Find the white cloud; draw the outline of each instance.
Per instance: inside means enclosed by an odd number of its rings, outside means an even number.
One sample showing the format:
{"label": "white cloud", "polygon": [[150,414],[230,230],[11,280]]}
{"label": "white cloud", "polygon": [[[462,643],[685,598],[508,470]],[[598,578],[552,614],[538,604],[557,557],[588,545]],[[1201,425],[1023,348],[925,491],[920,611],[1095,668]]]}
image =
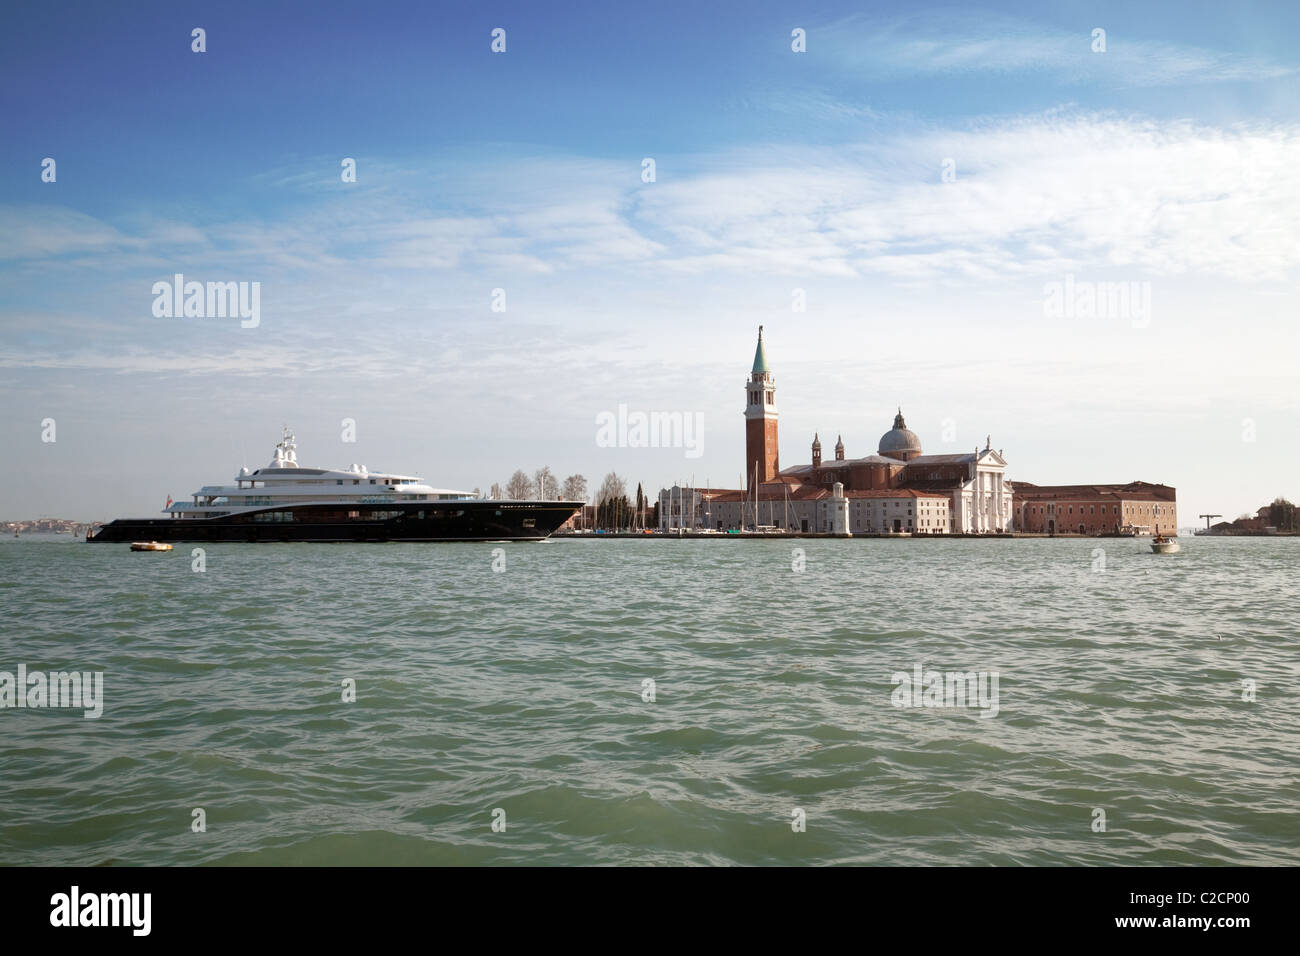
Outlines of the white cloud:
{"label": "white cloud", "polygon": [[[743,292],[756,278],[789,280],[789,287],[817,280],[976,288],[991,281],[1019,281],[1027,288],[1070,272],[1095,278],[1278,281],[1291,277],[1300,261],[1300,185],[1291,168],[1300,147],[1300,126],[1263,124],[1229,129],[1077,112],[975,122],[952,128],[921,126],[854,146],[757,148],[710,156],[660,157],[661,181],[641,184],[636,162],[517,158],[456,173],[441,170],[436,193],[456,197],[455,208],[421,191],[311,200],[278,219],[186,223],[145,215],[113,223],[57,207],[0,207],[0,256],[23,266],[0,276],[4,288],[41,301],[52,316],[89,308],[120,328],[97,339],[90,355],[176,350],[159,323],[150,323],[151,282],[179,270],[193,277],[262,281],[265,334],[270,341],[305,323],[310,335],[333,335],[384,319],[384,329],[482,320],[491,288],[509,286],[512,308],[532,283],[549,283],[555,294],[532,290],[530,321],[572,326],[598,282],[622,314],[648,318],[658,310],[670,325],[690,312],[680,291],[702,281]],[[948,156],[956,160],[957,182],[940,182],[940,163]],[[5,322],[11,346],[19,326]],[[414,166],[403,181],[423,182]]]}
{"label": "white cloud", "polygon": [[[797,164],[787,156],[775,165],[759,150],[730,156],[725,169],[647,192],[638,212],[643,220],[675,239],[661,262],[679,269],[763,268],[789,275],[881,275],[914,280],[1125,268],[1152,275],[1211,274],[1233,279],[1282,278],[1300,263],[1300,187],[1290,167],[1300,145],[1300,127],[1264,127],[1227,130],[1090,115],[1002,121],[959,130],[927,130],[893,137],[863,150],[809,149]],[[940,182],[940,163],[949,156],[956,161],[957,182]]]}

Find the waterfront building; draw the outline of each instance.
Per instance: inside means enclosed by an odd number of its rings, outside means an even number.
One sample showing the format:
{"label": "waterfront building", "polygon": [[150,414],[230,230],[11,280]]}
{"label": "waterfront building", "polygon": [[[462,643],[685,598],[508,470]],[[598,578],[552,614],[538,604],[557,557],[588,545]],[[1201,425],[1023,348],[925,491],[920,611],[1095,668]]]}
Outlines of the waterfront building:
{"label": "waterfront building", "polygon": [[715,516],[710,507],[719,496],[732,495],[740,496],[740,492],[726,489],[675,485],[659,491],[658,512],[658,526],[660,531],[701,530],[712,528],[723,529],[740,525],[716,525]]}
{"label": "waterfront building", "polygon": [[[913,534],[950,534],[951,522],[948,497],[942,493],[908,488],[848,490],[839,482],[828,488],[777,481],[762,484],[757,489],[743,490],[709,489],[702,494],[698,512],[702,520],[695,527],[720,530],[768,528],[806,533],[859,534],[908,533]],[[668,529],[666,522],[661,518],[660,527]]]}
{"label": "waterfront building", "polygon": [[1126,484],[1040,486],[1018,481],[1014,489],[1016,521],[1020,530],[1039,533],[1116,534],[1176,534],[1178,528],[1175,488],[1161,484],[1134,481]]}

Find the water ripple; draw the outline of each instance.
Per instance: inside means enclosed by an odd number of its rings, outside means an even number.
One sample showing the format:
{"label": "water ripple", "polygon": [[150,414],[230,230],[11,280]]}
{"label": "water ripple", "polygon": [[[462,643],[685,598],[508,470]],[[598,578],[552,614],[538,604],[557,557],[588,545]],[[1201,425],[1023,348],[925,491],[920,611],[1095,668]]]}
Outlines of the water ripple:
{"label": "water ripple", "polygon": [[[206,573],[192,573],[188,551],[134,555],[122,547],[28,540],[0,543],[0,584],[6,595],[2,669],[105,671],[104,716],[86,721],[79,710],[0,710],[0,852],[9,864],[904,864],[909,865],[1294,864],[1298,857],[1300,628],[1289,600],[1300,539],[1195,539],[1176,557],[1155,557],[1131,540],[801,541],[807,570],[792,571],[790,543],[777,541],[554,541],[539,545],[209,545]],[[893,675],[915,667],[999,673],[998,710],[893,706]],[[492,572],[492,548],[506,548],[506,572]],[[1093,572],[1094,548],[1106,549],[1106,571]],[[206,833],[191,828],[195,808],[206,813]]]}

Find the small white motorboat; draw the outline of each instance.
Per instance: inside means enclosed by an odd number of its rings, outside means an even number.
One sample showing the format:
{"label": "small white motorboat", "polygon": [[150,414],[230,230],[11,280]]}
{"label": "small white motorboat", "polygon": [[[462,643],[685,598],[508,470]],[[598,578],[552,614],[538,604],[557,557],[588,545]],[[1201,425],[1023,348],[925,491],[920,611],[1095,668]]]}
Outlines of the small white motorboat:
{"label": "small white motorboat", "polygon": [[1179,542],[1175,539],[1161,535],[1157,535],[1152,539],[1151,546],[1153,553],[1162,554],[1171,554],[1179,552],[1180,548]]}

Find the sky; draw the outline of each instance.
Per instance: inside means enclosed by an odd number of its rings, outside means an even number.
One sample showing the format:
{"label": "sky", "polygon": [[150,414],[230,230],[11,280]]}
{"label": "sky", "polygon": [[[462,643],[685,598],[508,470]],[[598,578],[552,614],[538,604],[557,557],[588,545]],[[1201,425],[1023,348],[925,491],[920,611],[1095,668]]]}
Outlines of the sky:
{"label": "sky", "polygon": [[[1300,5],[1285,3],[1010,3],[943,7],[885,3],[278,3],[259,2],[4,5],[0,36],[0,519],[140,517],[270,459],[283,424],[296,432],[301,464],[413,473],[440,487],[486,490],[519,468],[585,475],[593,489],[610,470],[651,493],[675,481],[736,487],[744,472],[744,388],[760,323],[777,386],[781,466],[807,463],[814,432],[854,457],[872,453],[899,407],[929,453],[1002,448],[1009,478],[1044,484],[1143,480],[1176,486],[1184,528],[1206,511],[1235,517],[1281,496],[1300,499],[1297,296],[1300,230]],[[155,283],[257,282],[257,320],[160,313]],[[619,411],[684,414],[699,425],[695,447],[620,447],[600,438],[599,420]]]}

